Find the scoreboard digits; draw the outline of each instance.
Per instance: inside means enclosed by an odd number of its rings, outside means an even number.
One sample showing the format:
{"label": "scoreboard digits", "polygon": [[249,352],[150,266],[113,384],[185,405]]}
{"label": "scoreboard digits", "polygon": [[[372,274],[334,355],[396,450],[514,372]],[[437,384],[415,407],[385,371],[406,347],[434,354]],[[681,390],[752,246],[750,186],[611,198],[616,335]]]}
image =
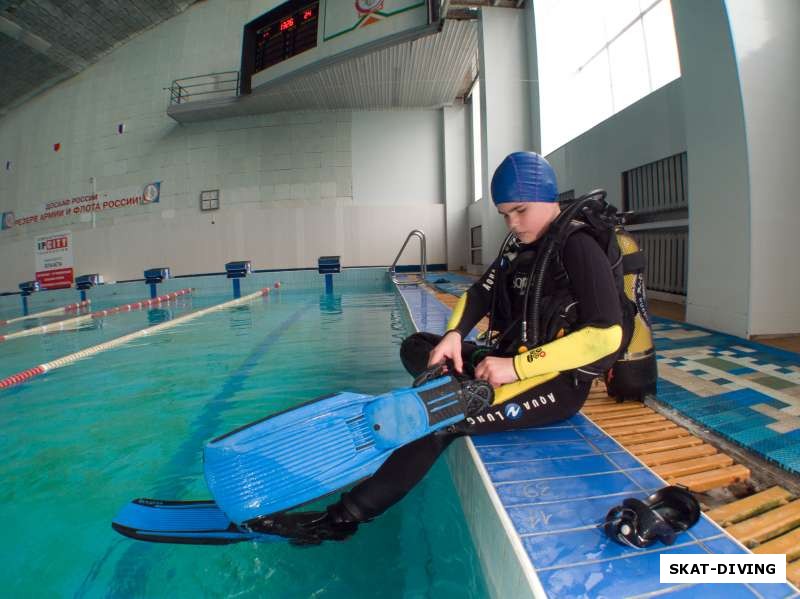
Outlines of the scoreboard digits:
{"label": "scoreboard digits", "polygon": [[317,46],[317,32],[319,20],[319,0],[304,3],[301,7],[293,10],[287,14],[283,7],[278,7],[280,12],[272,11],[260,19],[254,37],[255,46],[253,72],[254,74]]}

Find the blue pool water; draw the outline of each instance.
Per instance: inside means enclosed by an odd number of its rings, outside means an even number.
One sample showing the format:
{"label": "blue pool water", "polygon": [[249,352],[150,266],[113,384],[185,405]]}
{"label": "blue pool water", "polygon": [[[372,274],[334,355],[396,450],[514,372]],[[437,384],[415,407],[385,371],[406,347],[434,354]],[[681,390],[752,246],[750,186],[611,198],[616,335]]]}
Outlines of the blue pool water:
{"label": "blue pool water", "polygon": [[[485,597],[488,591],[444,459],[407,498],[345,543],[300,549],[284,544],[243,543],[222,548],[144,544],[125,539],[111,530],[110,521],[123,504],[137,496],[189,499],[207,498],[201,460],[204,442],[235,427],[306,400],[341,389],[375,393],[410,384],[397,356],[400,340],[409,333],[403,307],[396,293],[381,279],[379,284],[337,285],[335,297],[322,295],[322,284],[285,285],[280,292],[241,307],[216,312],[36,378],[26,384],[0,391],[1,462],[0,520],[3,532],[0,586],[14,596],[135,597]],[[152,321],[229,299],[226,286],[217,281],[214,289],[202,291],[167,315],[147,311],[113,315],[100,326],[0,344],[2,376],[146,326]],[[139,285],[125,302],[146,297]]]}

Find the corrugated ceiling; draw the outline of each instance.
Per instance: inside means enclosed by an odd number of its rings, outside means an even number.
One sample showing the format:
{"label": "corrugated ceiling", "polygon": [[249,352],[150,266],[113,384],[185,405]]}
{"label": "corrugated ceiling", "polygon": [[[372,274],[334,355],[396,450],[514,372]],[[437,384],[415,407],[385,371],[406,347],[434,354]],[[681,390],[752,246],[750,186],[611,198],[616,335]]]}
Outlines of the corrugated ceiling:
{"label": "corrugated ceiling", "polygon": [[80,72],[103,56],[141,32],[181,13],[196,0],[0,0],[0,115],[41,91]]}

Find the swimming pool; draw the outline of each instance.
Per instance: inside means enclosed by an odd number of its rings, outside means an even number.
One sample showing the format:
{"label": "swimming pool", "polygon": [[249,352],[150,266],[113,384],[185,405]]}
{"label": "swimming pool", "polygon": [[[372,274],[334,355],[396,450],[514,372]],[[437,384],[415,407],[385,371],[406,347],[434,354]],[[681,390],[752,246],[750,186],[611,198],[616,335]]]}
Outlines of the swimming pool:
{"label": "swimming pool", "polygon": [[[203,442],[235,427],[313,397],[344,389],[375,393],[410,383],[397,357],[399,343],[409,331],[404,307],[382,272],[337,278],[334,296],[326,296],[319,276],[269,276],[288,280],[278,293],[240,307],[221,311],[97,355],[0,392],[2,479],[3,564],[0,585],[17,596],[214,597],[240,596],[309,597],[369,596],[402,597],[486,597],[487,591],[458,499],[443,459],[407,498],[346,543],[299,549],[285,544],[243,543],[225,547],[179,546],[138,543],[121,537],[110,529],[110,521],[124,503],[137,496],[189,499],[207,498],[201,462]],[[13,357],[27,367],[148,324],[149,311],[113,315],[100,327],[14,341],[31,343]],[[185,310],[230,299],[229,283],[222,277],[173,281],[175,288],[195,286],[198,290]],[[131,299],[146,297],[144,284],[132,284]],[[266,284],[253,276],[252,286]]]}

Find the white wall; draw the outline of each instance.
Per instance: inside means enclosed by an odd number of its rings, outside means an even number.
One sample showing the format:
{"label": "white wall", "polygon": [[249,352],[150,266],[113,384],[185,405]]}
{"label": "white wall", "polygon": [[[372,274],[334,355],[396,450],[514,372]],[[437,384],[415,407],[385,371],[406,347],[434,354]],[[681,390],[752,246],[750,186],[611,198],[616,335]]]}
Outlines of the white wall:
{"label": "white wall", "polygon": [[498,251],[507,231],[491,200],[490,184],[493,173],[502,160],[511,152],[532,150],[527,30],[531,25],[527,11],[487,7],[480,8],[478,36],[480,61],[482,141],[483,195],[484,201],[480,203],[483,217],[482,230],[484,264],[488,266]]}
{"label": "white wall", "polygon": [[683,108],[682,81],[678,79],[657,90],[546,156],[557,173],[559,191],[574,189],[576,197],[597,188],[604,188],[608,193],[608,200],[616,206],[621,206],[622,184],[622,172],[685,151],[687,147]]}
{"label": "white wall", "polygon": [[526,35],[527,57],[528,55],[527,68],[529,87],[530,133],[531,150],[541,154],[541,117],[540,106],[538,56],[534,2],[526,2],[524,9],[524,16]]}
{"label": "white wall", "polygon": [[[47,202],[91,193],[90,177],[95,177],[97,192],[111,192],[161,180],[161,203],[96,213],[94,224],[87,214],[0,231],[0,290],[16,290],[18,282],[34,278],[34,236],[50,231],[73,230],[76,274],[100,271],[109,281],[140,277],[145,267],[171,265],[175,274],[217,271],[232,257],[253,260],[254,268],[305,267],[316,265],[316,256],[338,252],[347,266],[389,264],[410,228],[426,226],[429,262],[445,262],[445,232],[441,172],[442,140],[441,115],[435,111],[384,113],[312,112],[260,115],[181,125],[167,117],[168,93],[162,90],[175,78],[239,68],[242,25],[276,3],[208,0],[133,39],[78,75],[35,98],[0,119],[0,159],[13,161],[12,171],[0,170],[0,211],[33,212]],[[198,197],[203,189],[221,189],[221,210],[201,216]],[[401,177],[408,167],[388,168],[397,157],[425,169],[419,177]],[[380,187],[364,169],[374,166],[393,178]],[[389,158],[379,166],[352,161],[355,154]],[[353,180],[372,182],[359,193],[354,197]],[[419,257],[411,253],[400,263],[416,263]],[[116,126],[123,121],[128,131],[118,136]],[[51,148],[57,141],[63,145],[59,153]]]}
{"label": "white wall", "polygon": [[800,154],[800,41],[796,32],[800,21],[800,3],[795,0],[727,0],[726,5],[736,58],[743,106],[749,170],[750,216],[750,278],[748,328],[749,334],[770,334],[800,332],[800,268],[795,267],[800,252],[800,202],[796,193],[800,188],[800,169],[798,165]]}
{"label": "white wall", "polygon": [[407,203],[443,203],[444,180],[443,175],[443,136],[440,110],[420,110],[416,111],[375,111],[354,113],[352,121],[352,193],[355,204],[376,203],[386,204]]}

